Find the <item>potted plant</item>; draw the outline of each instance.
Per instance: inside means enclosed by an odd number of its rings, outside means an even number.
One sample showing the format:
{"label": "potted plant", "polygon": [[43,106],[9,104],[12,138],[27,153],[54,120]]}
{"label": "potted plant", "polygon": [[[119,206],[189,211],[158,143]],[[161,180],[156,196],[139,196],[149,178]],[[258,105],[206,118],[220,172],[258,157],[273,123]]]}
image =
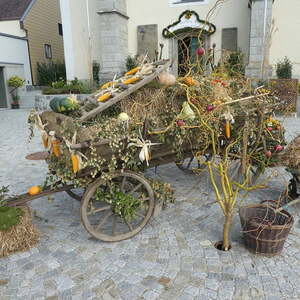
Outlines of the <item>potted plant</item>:
{"label": "potted plant", "polygon": [[7,82],[9,87],[11,88],[10,92],[12,99],[11,108],[14,109],[18,109],[19,107],[19,100],[18,89],[24,85],[25,80],[17,76],[13,76],[9,78]]}

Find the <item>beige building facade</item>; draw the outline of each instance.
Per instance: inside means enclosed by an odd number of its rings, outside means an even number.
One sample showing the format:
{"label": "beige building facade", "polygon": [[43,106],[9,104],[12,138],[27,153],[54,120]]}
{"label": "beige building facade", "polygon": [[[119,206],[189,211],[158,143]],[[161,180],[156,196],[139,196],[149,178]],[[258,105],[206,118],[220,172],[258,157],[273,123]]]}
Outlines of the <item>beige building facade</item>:
{"label": "beige building facade", "polygon": [[31,66],[32,84],[37,85],[37,63],[56,61],[64,62],[64,56],[63,33],[61,18],[59,0],[24,0],[21,2],[23,6],[21,7],[20,2],[16,0],[0,0],[0,21],[0,33],[6,34],[18,37],[22,37],[26,38],[28,42],[30,66]]}
{"label": "beige building facade", "polygon": [[[209,15],[217,0],[79,0],[60,0],[63,25],[67,32],[64,38],[67,74],[68,80],[76,77],[83,79],[91,79],[91,64],[95,62],[100,64],[100,79],[111,79],[115,73],[124,71],[126,56],[147,53],[153,58],[155,51],[160,50],[160,44],[163,44],[163,58],[169,58],[173,59],[172,73],[178,74],[180,61],[180,45],[183,38],[181,28],[185,32],[185,40],[189,46],[191,54],[200,45],[195,42],[195,32],[199,31],[205,27],[204,21],[208,22],[213,30],[209,29],[203,37],[203,45],[208,49],[214,46],[215,64],[220,60],[223,49],[233,51],[240,49],[244,54],[245,62],[248,66],[246,74],[250,77],[259,78],[274,76],[275,72],[275,63],[286,56],[291,59],[294,65],[293,77],[300,78],[300,45],[297,33],[300,29],[298,14],[300,7],[300,0],[228,0],[216,8],[213,13]],[[164,33],[166,29],[175,31],[176,35],[168,36]],[[190,31],[189,41],[186,39]],[[273,33],[270,39],[271,28]],[[186,17],[191,13],[191,18]]]}

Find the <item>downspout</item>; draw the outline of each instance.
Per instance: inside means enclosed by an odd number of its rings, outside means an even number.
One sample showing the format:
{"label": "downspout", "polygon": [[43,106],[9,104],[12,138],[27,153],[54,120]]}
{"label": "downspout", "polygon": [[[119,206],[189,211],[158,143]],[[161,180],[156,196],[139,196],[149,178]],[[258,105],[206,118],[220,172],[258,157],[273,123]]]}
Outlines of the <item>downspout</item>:
{"label": "downspout", "polygon": [[90,79],[92,82],[93,78],[93,74],[92,57],[92,47],[91,38],[90,21],[89,3],[89,0],[86,0],[87,16],[88,35],[88,43],[89,61],[89,73]]}
{"label": "downspout", "polygon": [[266,42],[267,20],[267,16],[268,0],[264,0],[264,26],[263,37],[263,41],[262,45],[263,47],[262,56],[261,73],[261,78],[264,79],[264,69],[266,50]]}

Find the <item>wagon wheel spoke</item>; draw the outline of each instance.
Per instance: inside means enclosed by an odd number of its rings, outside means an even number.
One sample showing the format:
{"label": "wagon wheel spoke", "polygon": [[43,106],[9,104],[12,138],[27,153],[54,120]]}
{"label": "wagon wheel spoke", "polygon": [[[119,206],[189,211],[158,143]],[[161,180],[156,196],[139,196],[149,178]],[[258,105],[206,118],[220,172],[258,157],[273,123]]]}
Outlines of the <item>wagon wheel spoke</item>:
{"label": "wagon wheel spoke", "polygon": [[113,213],[112,211],[107,214],[105,216],[101,222],[99,223],[95,229],[97,230],[95,231],[99,231],[101,227],[105,224],[108,219]]}
{"label": "wagon wheel spoke", "polygon": [[133,228],[129,221],[125,220],[125,222],[130,230],[131,231],[133,231]]}
{"label": "wagon wheel spoke", "polygon": [[117,217],[114,213],[113,220],[112,231],[112,235],[115,236],[116,232],[116,224],[117,222],[116,221]]}
{"label": "wagon wheel spoke", "polygon": [[93,214],[103,211],[107,210],[111,208],[111,206],[107,206],[97,209],[92,209],[88,212],[87,213],[88,216],[92,214]]}
{"label": "wagon wheel spoke", "polygon": [[139,189],[142,185],[142,183],[140,183],[137,185],[130,191],[127,193],[131,195],[132,194]]}
{"label": "wagon wheel spoke", "polygon": [[194,160],[194,157],[191,157],[187,165],[187,169],[189,169],[193,160]]}
{"label": "wagon wheel spoke", "polygon": [[124,192],[125,185],[127,180],[127,177],[125,176],[124,175],[121,186],[121,191]]}
{"label": "wagon wheel spoke", "polygon": [[145,215],[141,213],[137,212],[136,215],[140,217],[145,218]]}

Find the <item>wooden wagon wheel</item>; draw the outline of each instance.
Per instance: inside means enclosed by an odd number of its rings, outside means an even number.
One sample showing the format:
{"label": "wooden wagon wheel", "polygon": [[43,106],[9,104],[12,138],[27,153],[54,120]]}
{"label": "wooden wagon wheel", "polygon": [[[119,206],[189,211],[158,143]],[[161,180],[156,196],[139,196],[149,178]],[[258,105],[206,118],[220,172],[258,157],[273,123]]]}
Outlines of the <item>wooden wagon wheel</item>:
{"label": "wooden wagon wheel", "polygon": [[[127,171],[125,172],[116,172],[109,183],[105,183],[101,178],[96,180],[86,189],[81,205],[81,219],[84,227],[92,236],[100,240],[108,242],[114,242],[129,239],[141,231],[148,222],[152,215],[155,205],[154,194],[150,185],[144,177],[138,174]],[[105,201],[100,201],[96,196],[99,191],[109,191],[111,184],[116,188],[123,193],[132,197],[134,202],[138,203],[137,208],[132,219],[128,220],[121,215],[115,212],[114,203],[110,204]]]}
{"label": "wooden wagon wheel", "polygon": [[[197,161],[196,160],[196,159],[193,155],[191,158],[175,161],[176,166],[182,171],[187,174],[194,174],[194,172],[193,168],[195,169],[194,165],[193,167],[193,162]],[[206,168],[206,165],[204,163],[202,164],[199,163],[199,161],[197,162],[197,166],[196,168],[202,170]],[[206,154],[205,156],[204,154],[205,161],[209,161],[211,159],[211,155],[210,154]]]}

